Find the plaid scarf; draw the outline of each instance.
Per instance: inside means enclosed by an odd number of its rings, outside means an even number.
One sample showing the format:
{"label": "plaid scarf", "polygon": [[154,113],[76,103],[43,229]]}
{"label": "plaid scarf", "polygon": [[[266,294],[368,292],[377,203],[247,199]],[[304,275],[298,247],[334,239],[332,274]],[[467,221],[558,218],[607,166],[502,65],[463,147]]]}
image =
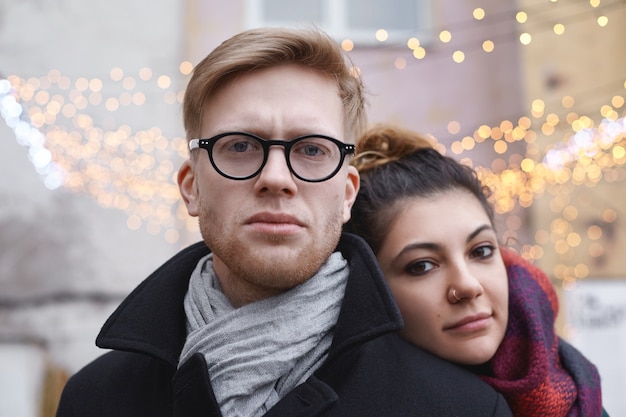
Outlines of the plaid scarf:
{"label": "plaid scarf", "polygon": [[548,277],[538,268],[510,250],[502,250],[502,255],[507,269],[509,288],[509,321],[504,339],[495,355],[489,363],[489,374],[480,377],[504,395],[515,416],[569,416],[600,416],[602,412],[600,379],[596,368],[578,351],[558,337],[555,332],[555,320],[558,310],[558,301],[556,293]]}

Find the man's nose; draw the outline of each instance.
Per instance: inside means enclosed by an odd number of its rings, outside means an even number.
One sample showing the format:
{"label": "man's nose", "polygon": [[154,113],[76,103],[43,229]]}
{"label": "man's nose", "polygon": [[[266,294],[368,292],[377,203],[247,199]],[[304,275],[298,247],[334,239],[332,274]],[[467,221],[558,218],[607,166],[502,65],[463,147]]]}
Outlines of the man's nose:
{"label": "man's nose", "polygon": [[293,194],[297,189],[295,182],[295,178],[289,168],[284,147],[280,146],[271,146],[268,152],[267,160],[257,179],[256,184],[259,190],[278,191],[285,191]]}

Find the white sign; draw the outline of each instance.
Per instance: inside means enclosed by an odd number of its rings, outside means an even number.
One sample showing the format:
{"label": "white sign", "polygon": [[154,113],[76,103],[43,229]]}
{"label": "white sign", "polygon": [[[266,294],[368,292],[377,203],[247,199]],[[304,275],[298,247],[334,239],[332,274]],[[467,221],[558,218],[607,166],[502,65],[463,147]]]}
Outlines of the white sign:
{"label": "white sign", "polygon": [[5,344],[0,342],[0,417],[36,417],[41,415],[42,400],[45,378],[45,363],[43,350],[35,346],[24,344]]}
{"label": "white sign", "polygon": [[564,291],[564,304],[563,308],[566,315],[566,333],[568,341],[584,354],[587,358],[597,366],[601,378],[604,408],[610,416],[626,416],[626,341],[626,279],[618,279],[606,280],[590,279],[588,280],[579,280],[575,288],[571,290]]}

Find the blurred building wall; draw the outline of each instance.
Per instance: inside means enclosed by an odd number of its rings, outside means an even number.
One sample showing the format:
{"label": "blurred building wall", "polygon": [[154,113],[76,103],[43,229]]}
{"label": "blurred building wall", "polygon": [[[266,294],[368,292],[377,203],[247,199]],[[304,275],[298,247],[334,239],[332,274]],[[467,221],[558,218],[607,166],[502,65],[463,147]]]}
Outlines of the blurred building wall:
{"label": "blurred building wall", "polygon": [[[43,135],[74,134],[75,143],[56,141],[54,149],[59,155],[72,155],[71,166],[79,173],[85,193],[62,187],[50,189],[34,151],[37,145],[18,140],[15,128],[0,118],[0,318],[0,361],[11,366],[1,365],[0,416],[52,416],[64,379],[104,352],[94,346],[95,337],[104,321],[126,294],[181,246],[184,237],[173,243],[165,240],[162,230],[150,229],[145,219],[138,227],[129,222],[129,211],[115,207],[108,197],[112,194],[102,181],[85,181],[97,167],[87,159],[89,142],[108,130],[123,130],[131,140],[157,126],[162,136],[183,136],[178,105],[163,102],[164,89],[157,84],[159,75],[166,74],[177,88],[185,82],[178,68],[183,52],[184,4],[177,1],[152,2],[147,0],[95,2],[72,0],[45,1],[7,0],[0,3],[0,81],[10,79],[15,89],[1,97],[16,96],[24,114]],[[115,112],[106,106],[109,97],[122,97],[125,92],[131,97],[130,104],[121,104]],[[103,157],[100,167],[112,166],[116,155],[103,146],[97,154]],[[140,69],[151,69],[153,75],[145,81],[139,77]],[[114,67],[123,72],[117,83],[112,78]],[[123,179],[113,177],[108,179],[109,185]],[[175,155],[171,164],[177,164],[181,156]]]}

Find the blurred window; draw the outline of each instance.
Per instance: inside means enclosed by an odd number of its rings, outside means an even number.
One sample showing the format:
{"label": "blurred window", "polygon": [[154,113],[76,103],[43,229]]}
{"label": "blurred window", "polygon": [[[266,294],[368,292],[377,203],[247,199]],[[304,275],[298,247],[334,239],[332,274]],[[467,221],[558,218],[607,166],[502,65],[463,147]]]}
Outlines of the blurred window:
{"label": "blurred window", "polygon": [[[359,45],[372,45],[380,43],[381,38],[387,43],[405,44],[410,37],[416,37],[423,42],[429,37],[430,15],[430,0],[258,0],[246,0],[247,27],[275,26],[299,27],[314,24],[325,30],[339,42],[348,39]],[[384,29],[384,33],[378,32]]]}

